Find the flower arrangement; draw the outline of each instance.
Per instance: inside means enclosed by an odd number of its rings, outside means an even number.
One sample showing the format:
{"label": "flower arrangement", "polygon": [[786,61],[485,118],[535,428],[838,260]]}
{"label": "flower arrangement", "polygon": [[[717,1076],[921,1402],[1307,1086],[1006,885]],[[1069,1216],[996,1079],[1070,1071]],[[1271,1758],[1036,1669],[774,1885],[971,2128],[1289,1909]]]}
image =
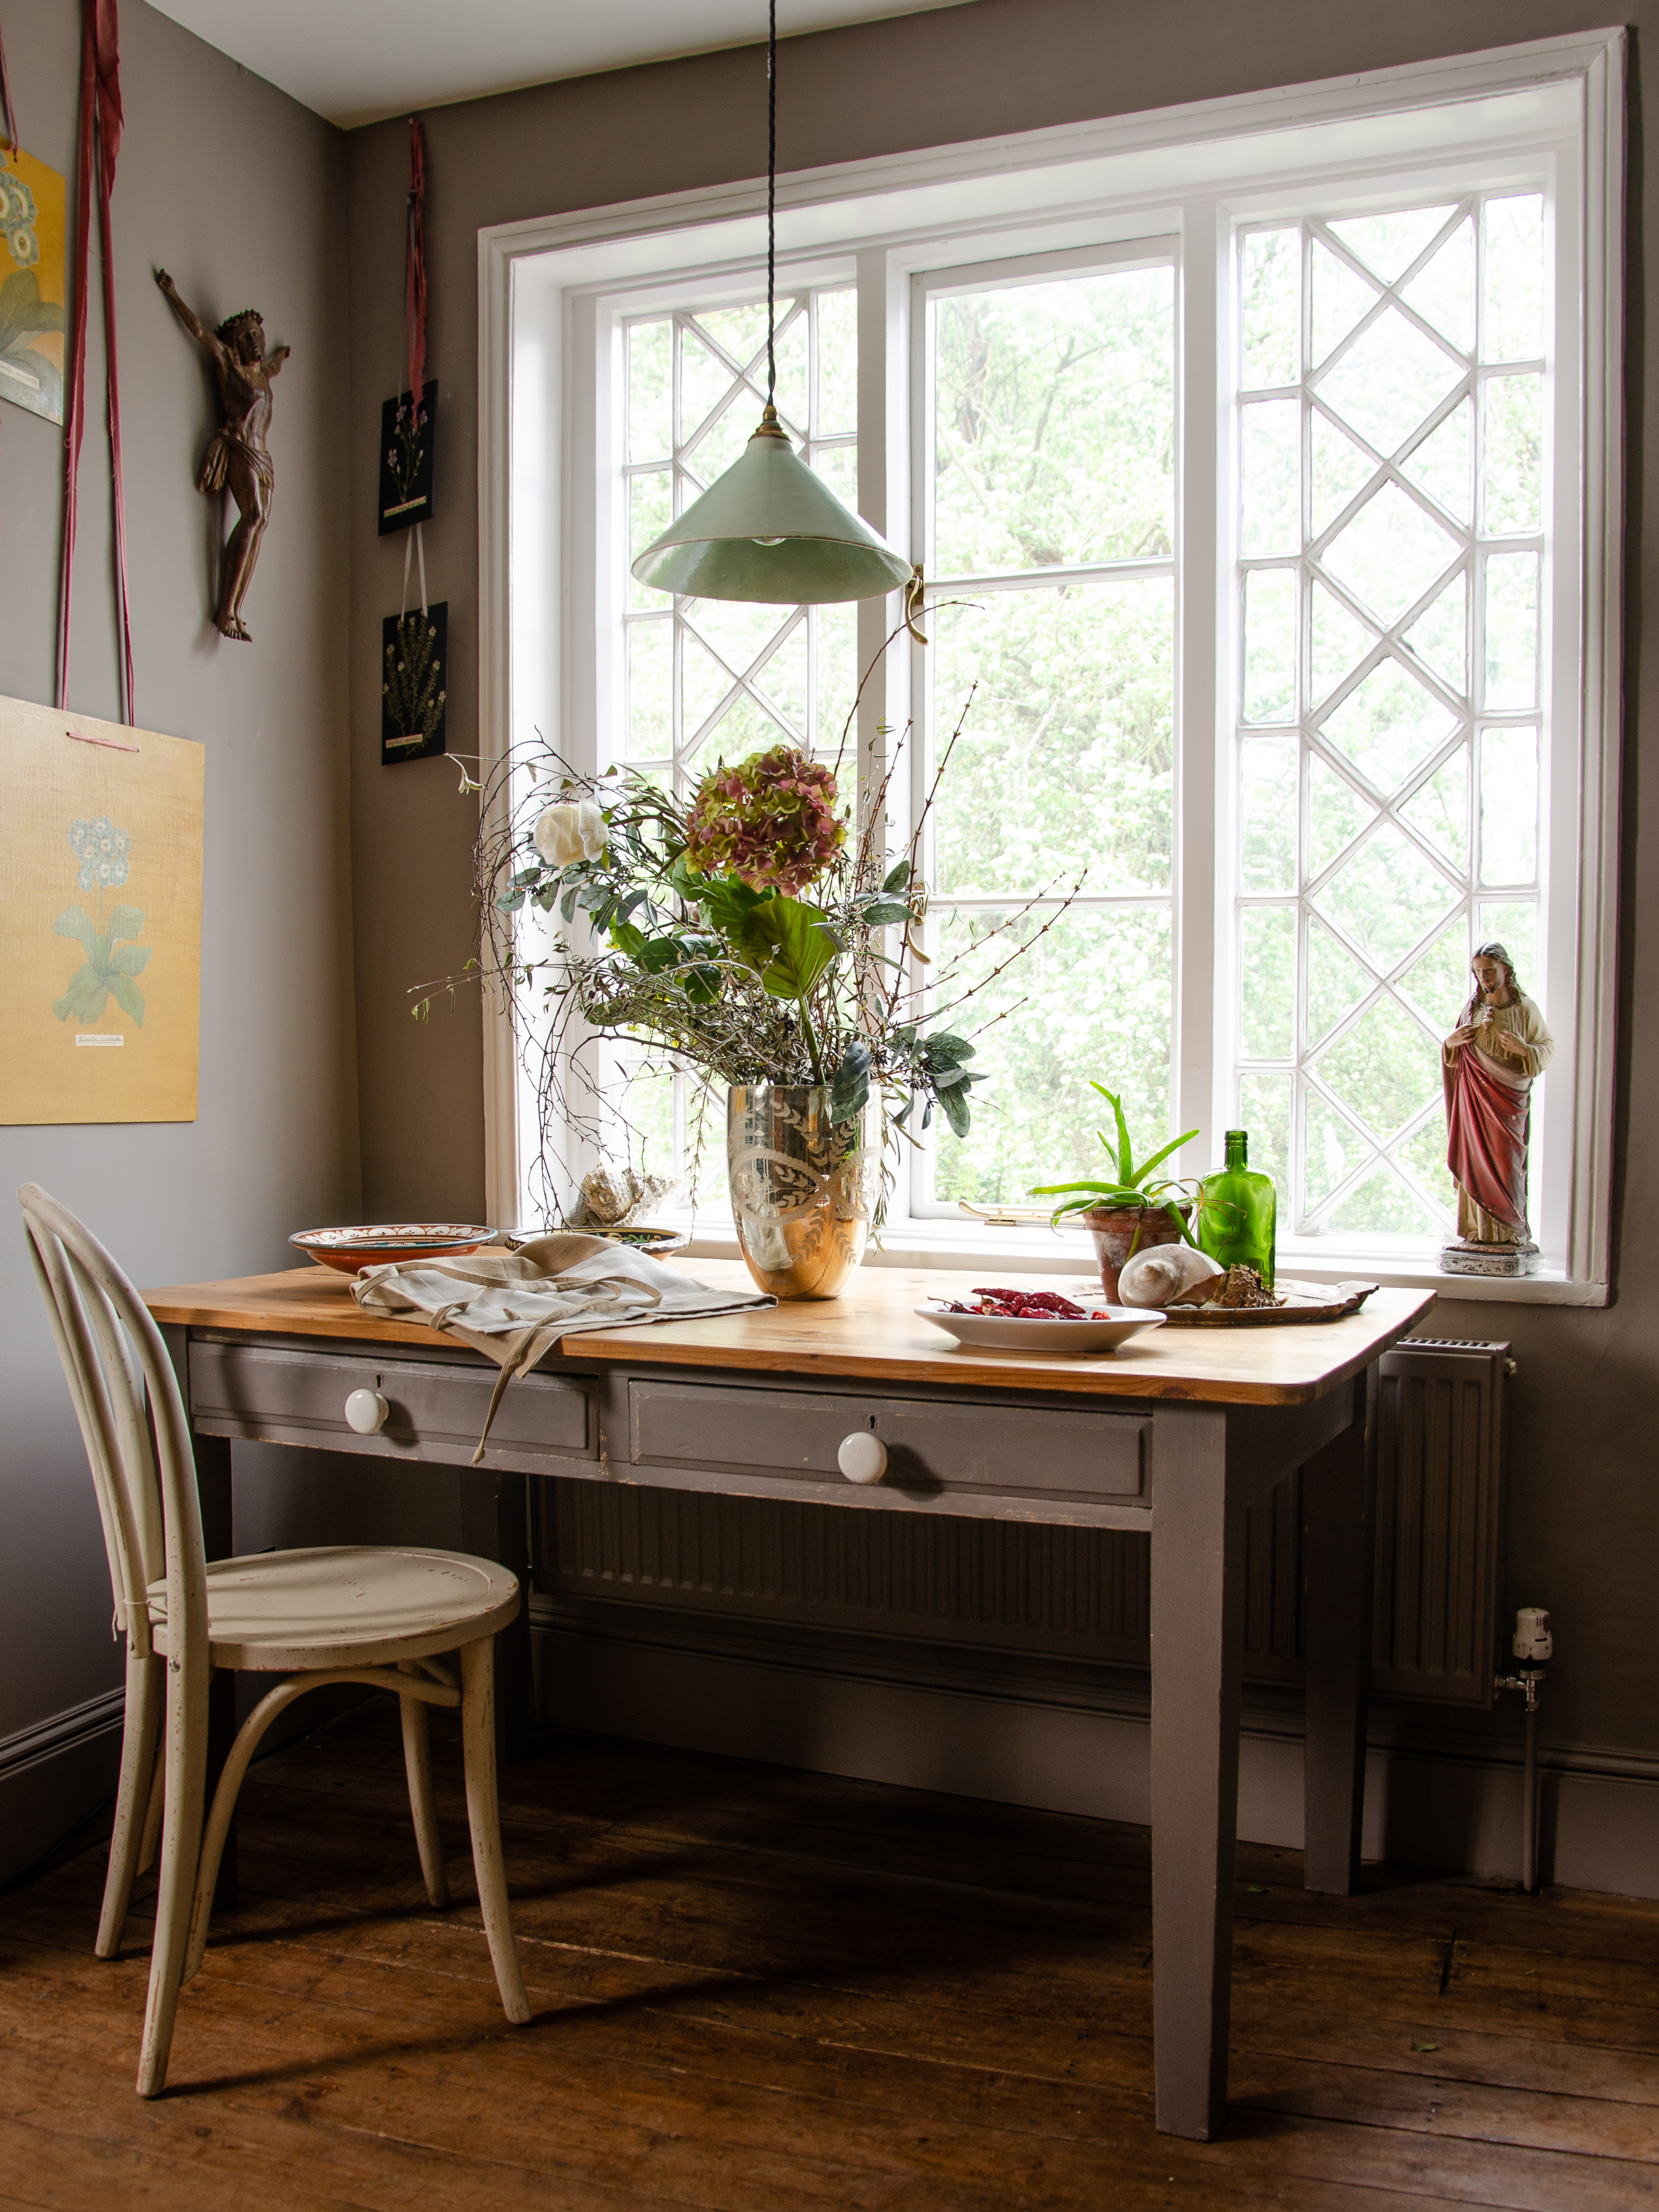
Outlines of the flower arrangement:
{"label": "flower arrangement", "polygon": [[[841,757],[826,764],[784,743],[744,761],[714,765],[686,797],[624,768],[585,776],[545,748],[520,749],[480,787],[484,828],[474,855],[482,923],[477,956],[467,966],[518,1006],[538,1086],[544,1178],[573,1131],[605,1153],[616,1144],[615,1085],[571,1078],[594,1037],[636,1040],[669,1065],[729,1085],[823,1085],[835,1123],[852,1122],[877,1098],[885,1130],[908,1136],[939,1116],[957,1138],[970,1129],[977,1045],[956,1025],[969,1000],[1034,945],[1066,908],[1057,905],[1024,945],[1017,935],[1036,896],[987,933],[1012,939],[1006,959],[970,983],[958,958],[935,970],[921,942],[928,896],[919,867],[931,792],[901,857],[887,851],[886,795],[905,740],[893,744],[885,776],[854,824],[840,785]],[[534,954],[517,918],[530,908],[552,918],[553,946]],[[971,693],[936,767],[934,793],[971,707]],[[427,1018],[439,984],[413,992],[416,1018]]]}

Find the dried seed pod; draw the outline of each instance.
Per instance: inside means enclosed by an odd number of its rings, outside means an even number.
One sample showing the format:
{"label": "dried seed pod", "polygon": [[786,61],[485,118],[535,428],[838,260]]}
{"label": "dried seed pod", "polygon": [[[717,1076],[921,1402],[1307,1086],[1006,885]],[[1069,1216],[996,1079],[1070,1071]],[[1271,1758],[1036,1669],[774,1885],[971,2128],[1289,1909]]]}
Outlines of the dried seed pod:
{"label": "dried seed pod", "polygon": [[1141,1309],[1162,1309],[1175,1304],[1200,1304],[1208,1298],[1223,1271],[1213,1259],[1183,1243],[1154,1247],[1137,1254],[1124,1264],[1120,1274],[1118,1298],[1123,1305]]}

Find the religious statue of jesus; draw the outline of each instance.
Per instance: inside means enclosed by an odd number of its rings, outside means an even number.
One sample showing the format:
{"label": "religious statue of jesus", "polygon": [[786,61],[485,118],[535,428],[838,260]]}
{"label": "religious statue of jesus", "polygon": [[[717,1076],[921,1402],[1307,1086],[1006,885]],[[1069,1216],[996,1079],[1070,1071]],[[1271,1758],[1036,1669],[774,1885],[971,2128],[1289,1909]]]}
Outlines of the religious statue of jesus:
{"label": "religious statue of jesus", "polygon": [[263,319],[252,309],[233,314],[210,332],[180,297],[168,272],[158,268],[155,278],[180,324],[202,348],[215,370],[224,419],[208,445],[197,488],[206,494],[228,489],[239,511],[239,520],[224,549],[215,626],[226,638],[246,642],[251,635],[241,618],[241,608],[268,520],[274,483],[274,466],[265,442],[272,410],[271,382],[290,350],[285,344],[265,355]]}
{"label": "religious statue of jesus", "polygon": [[1555,1046],[1539,1009],[1522,991],[1504,945],[1491,941],[1476,949],[1470,963],[1474,987],[1457,1024],[1443,1043],[1443,1069],[1448,1127],[1448,1165],[1458,1188],[1458,1242],[1443,1252],[1442,1267],[1453,1273],[1525,1273],[1535,1264],[1537,1250],[1528,1224],[1527,1190],[1531,1084],[1550,1064]]}

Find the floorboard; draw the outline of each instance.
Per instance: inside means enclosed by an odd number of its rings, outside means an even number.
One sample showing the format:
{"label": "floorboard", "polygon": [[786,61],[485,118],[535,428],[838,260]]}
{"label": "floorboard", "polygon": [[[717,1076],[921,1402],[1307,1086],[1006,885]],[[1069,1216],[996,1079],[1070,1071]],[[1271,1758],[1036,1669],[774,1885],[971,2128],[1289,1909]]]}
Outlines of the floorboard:
{"label": "floorboard", "polygon": [[395,1712],[374,1703],[257,1766],[244,1791],[237,1910],[216,1918],[204,1970],[183,1994],[167,2095],[146,2106],[131,2093],[147,1970],[150,1884],[141,1885],[119,1960],[93,1959],[102,1850],[64,1863],[6,1901],[0,1931],[0,2212],[238,2212],[253,2200],[291,2212],[985,2212],[1214,2211],[1426,2212],[1437,2206],[1513,2208],[1515,2212],[1659,2212],[1659,1910],[1650,1902],[1511,1890],[1376,1867],[1353,1899],[1308,1896],[1294,1852],[1240,1850],[1231,2118],[1224,2136],[1202,2146],[1158,2136],[1152,2124],[1150,1866],[1145,1831],[586,1737],[564,1736],[502,1773],[503,1829],[533,2021],[514,2031],[501,2019],[472,1893],[454,1728],[434,1717],[436,1793],[457,1902],[441,1916],[425,1907],[406,1812]]}

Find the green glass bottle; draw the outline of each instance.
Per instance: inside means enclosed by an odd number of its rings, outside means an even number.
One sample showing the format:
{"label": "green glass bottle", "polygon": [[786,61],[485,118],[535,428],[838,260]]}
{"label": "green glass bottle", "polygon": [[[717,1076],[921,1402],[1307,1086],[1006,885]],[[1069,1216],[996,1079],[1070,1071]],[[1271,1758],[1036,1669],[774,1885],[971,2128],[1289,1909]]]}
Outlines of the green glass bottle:
{"label": "green glass bottle", "polygon": [[1237,1128],[1225,1133],[1225,1166],[1200,1182],[1196,1237],[1200,1248],[1224,1268],[1241,1264],[1255,1269],[1267,1287],[1273,1286],[1276,1235],[1276,1192],[1271,1177],[1247,1167],[1248,1133]]}

